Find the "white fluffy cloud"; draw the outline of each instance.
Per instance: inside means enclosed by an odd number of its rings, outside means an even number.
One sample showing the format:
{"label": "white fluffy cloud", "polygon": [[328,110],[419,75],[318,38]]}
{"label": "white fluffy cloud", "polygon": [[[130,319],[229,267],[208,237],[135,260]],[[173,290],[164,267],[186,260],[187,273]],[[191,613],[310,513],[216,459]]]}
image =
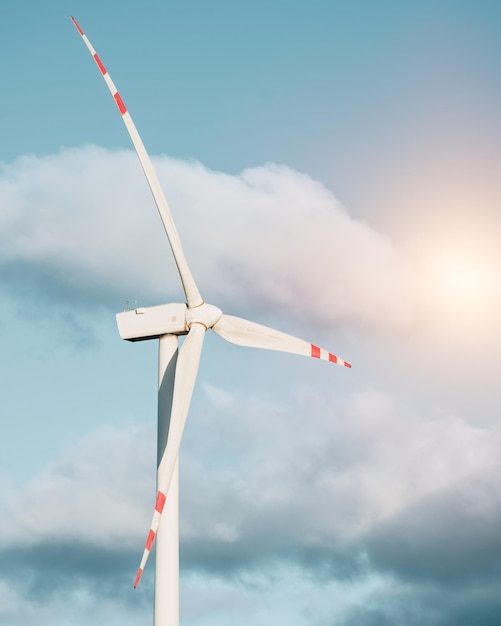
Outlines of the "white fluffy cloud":
{"label": "white fluffy cloud", "polygon": [[[498,470],[499,428],[479,429],[454,416],[439,413],[424,415],[374,389],[361,390],[341,399],[303,387],[274,402],[206,385],[190,419],[197,427],[189,429],[183,444],[181,467],[182,505],[181,515],[182,559],[187,576],[184,589],[200,598],[201,579],[213,586],[221,579],[221,600],[232,594],[244,601],[247,596],[269,595],[270,586],[284,596],[283,580],[308,589],[307,579],[321,578],[334,595],[316,608],[321,624],[334,609],[340,620],[360,605],[360,598],[375,600],[392,590],[409,599],[410,586],[389,582],[392,570],[404,574],[418,564],[421,575],[433,580],[438,562],[421,551],[422,542],[444,531],[444,510],[432,502],[451,503],[451,512],[466,501],[470,507],[456,519],[457,531],[449,536],[448,551],[459,549],[454,539],[474,527],[476,534],[469,539],[468,558],[461,561],[453,576],[467,579],[472,561],[482,573],[495,567],[499,507],[484,486],[496,484]],[[0,597],[5,599],[2,612],[31,619],[28,609],[20,609],[27,588],[34,598],[30,610],[39,608],[48,624],[51,612],[65,603],[51,592],[43,601],[48,581],[57,576],[59,593],[76,594],[74,602],[90,615],[96,593],[107,595],[102,613],[131,604],[136,607],[124,623],[135,624],[149,595],[120,600],[120,594],[130,586],[150,518],[154,494],[154,431],[141,425],[128,424],[121,428],[102,428],[85,437],[44,470],[16,488],[5,478],[2,485],[0,551],[11,564],[0,588]],[[406,550],[396,550],[390,537],[401,537]],[[409,520],[417,520],[419,533],[408,533]],[[297,601],[297,611],[307,610],[308,597]],[[195,605],[189,613],[195,624],[201,619]],[[222,611],[215,596],[213,617]],[[344,597],[343,611],[332,600]]]}
{"label": "white fluffy cloud", "polygon": [[[201,538],[228,543],[238,551],[252,542],[254,554],[286,547],[289,551],[354,543],[373,527],[435,494],[453,491],[469,481],[482,480],[498,471],[499,428],[476,428],[457,416],[439,413],[421,414],[377,391],[369,390],[358,392],[343,400],[332,397],[320,397],[311,389],[298,390],[291,405],[262,403],[255,399],[232,397],[210,387],[206,390],[209,401],[202,414],[196,416],[201,434],[185,464],[191,482],[184,491],[188,509],[183,530],[187,543]],[[215,454],[224,459],[217,463],[210,457]]]}
{"label": "white fluffy cloud", "polygon": [[[407,328],[414,314],[406,263],[389,240],[366,224],[352,219],[329,190],[307,176],[284,166],[270,165],[249,169],[236,176],[210,171],[198,163],[179,161],[163,156],[154,159],[197,282],[208,299],[236,310],[263,302],[270,311],[285,309],[298,319],[304,316],[323,324],[349,320],[369,326]],[[5,207],[0,218],[0,263],[4,272],[21,268],[56,284],[59,289],[90,296],[138,297],[153,301],[183,297],[161,225],[135,155],[128,151],[115,151],[89,146],[43,157],[24,156],[0,169],[0,203]]]}
{"label": "white fluffy cloud", "polygon": [[4,478],[2,505],[3,512],[0,533],[0,544],[3,548],[14,545],[28,546],[50,541],[75,541],[100,545],[114,546],[118,540],[122,547],[133,540],[140,544],[149,520],[148,508],[154,501],[154,433],[141,426],[126,425],[121,430],[106,428],[91,433],[65,452],[63,456],[55,461],[19,488],[15,488]]}
{"label": "white fluffy cloud", "polygon": [[[275,404],[255,397],[240,397],[207,385],[204,400],[192,418],[198,426],[189,430],[183,446],[182,469],[182,536],[192,567],[211,567],[203,555],[226,544],[228,553],[235,552],[234,566],[245,568],[254,560],[317,549],[351,544],[373,528],[435,494],[458,490],[459,486],[489,477],[498,467],[499,430],[474,428],[457,417],[445,415],[421,416],[374,390],[355,393],[346,399],[320,398],[312,389],[304,388]],[[2,525],[0,539],[2,548],[64,540],[103,546],[141,547],[154,497],[154,429],[130,425],[121,429],[103,428],[87,436],[34,478],[15,490],[5,479],[2,491]],[[200,551],[200,564],[190,548],[191,543]]]}

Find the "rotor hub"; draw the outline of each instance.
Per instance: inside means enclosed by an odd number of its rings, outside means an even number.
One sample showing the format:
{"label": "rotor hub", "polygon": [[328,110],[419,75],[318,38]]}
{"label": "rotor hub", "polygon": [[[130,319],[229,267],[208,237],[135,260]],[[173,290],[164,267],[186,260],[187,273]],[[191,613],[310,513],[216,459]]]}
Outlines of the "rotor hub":
{"label": "rotor hub", "polygon": [[191,327],[193,323],[198,323],[202,325],[207,329],[211,328],[218,322],[222,315],[222,311],[218,308],[205,302],[197,307],[189,308],[186,311],[186,322],[188,327]]}

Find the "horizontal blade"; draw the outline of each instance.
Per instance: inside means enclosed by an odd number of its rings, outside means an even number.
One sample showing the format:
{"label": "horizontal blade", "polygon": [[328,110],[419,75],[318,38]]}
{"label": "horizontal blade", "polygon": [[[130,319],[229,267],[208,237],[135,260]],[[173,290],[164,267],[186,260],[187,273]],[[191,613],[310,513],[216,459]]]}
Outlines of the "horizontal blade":
{"label": "horizontal blade", "polygon": [[166,232],[180,276],[188,305],[192,308],[203,303],[202,299],[187,263],[177,231],[167,202],[155,171],[134,123],[118,91],[104,65],[81,28],[73,17],[70,17],[95,61],[114,99],[132,141],[153,196]]}
{"label": "horizontal blade", "polygon": [[206,329],[201,323],[193,323],[191,328],[179,351],[175,375],[171,417],[167,442],[163,455],[158,467],[157,474],[158,479],[156,504],[142,559],[134,584],[136,589],[145,566],[153,544],[158,529],[178,455],[185,424],[196,378]]}
{"label": "horizontal blade", "polygon": [[333,362],[346,367],[351,368],[350,364],[331,353],[315,345],[287,334],[259,324],[237,317],[224,314],[212,328],[215,332],[228,342],[243,346],[274,350],[307,356]]}

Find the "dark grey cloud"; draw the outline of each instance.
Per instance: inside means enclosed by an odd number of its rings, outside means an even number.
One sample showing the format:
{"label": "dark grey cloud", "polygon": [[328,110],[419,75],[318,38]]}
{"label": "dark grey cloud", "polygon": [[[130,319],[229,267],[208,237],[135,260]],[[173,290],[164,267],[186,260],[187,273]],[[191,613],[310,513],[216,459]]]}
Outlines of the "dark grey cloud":
{"label": "dark grey cloud", "polygon": [[398,626],[403,624],[410,626],[498,626],[501,612],[501,579],[487,582],[479,587],[461,587],[453,590],[422,582],[411,585],[394,584],[388,589],[375,594],[362,606],[358,606],[350,610],[339,620],[335,622],[335,626]]}
{"label": "dark grey cloud", "polygon": [[[501,576],[495,576],[489,581],[485,580],[481,585],[460,588],[454,590],[447,595],[443,593],[437,597],[435,605],[436,611],[442,614],[439,622],[440,626],[469,626],[473,624],[477,626],[496,626],[500,623],[501,609]],[[422,596],[423,606],[426,598]]]}
{"label": "dark grey cloud", "polygon": [[252,533],[243,532],[241,540],[234,543],[215,540],[211,541],[185,541],[181,542],[182,567],[187,571],[200,571],[220,577],[234,579],[248,579],[253,577],[274,579],[277,572],[282,570],[285,565],[300,569],[305,577],[318,581],[337,580],[350,580],[366,574],[367,569],[354,550],[350,553],[348,549],[342,546],[297,545],[292,537],[285,538],[281,541],[272,530],[257,534],[254,528]]}
{"label": "dark grey cloud", "polygon": [[390,519],[379,523],[364,540],[374,568],[388,570],[403,579],[429,581],[442,585],[482,584],[491,579],[501,580],[501,491],[500,466],[490,467],[490,472],[470,477],[452,488],[440,491],[422,499],[401,511]]}
{"label": "dark grey cloud", "polygon": [[45,542],[26,546],[20,545],[0,550],[0,562],[10,564],[0,569],[0,579],[18,589],[38,602],[49,600],[62,596],[72,590],[85,590],[95,596],[127,602],[147,601],[146,597],[152,589],[145,580],[146,593],[134,594],[132,585],[137,567],[139,551],[125,549],[120,545],[105,547],[75,540]]}

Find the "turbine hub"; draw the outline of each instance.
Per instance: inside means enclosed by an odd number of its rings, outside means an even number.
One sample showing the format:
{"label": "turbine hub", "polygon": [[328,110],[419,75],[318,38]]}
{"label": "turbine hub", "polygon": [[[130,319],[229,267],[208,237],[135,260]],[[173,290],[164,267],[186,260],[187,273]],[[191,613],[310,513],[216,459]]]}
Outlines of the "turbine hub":
{"label": "turbine hub", "polygon": [[195,323],[202,324],[207,329],[211,328],[218,322],[222,315],[222,311],[218,308],[205,302],[197,307],[188,308],[186,311],[186,322],[188,327]]}

